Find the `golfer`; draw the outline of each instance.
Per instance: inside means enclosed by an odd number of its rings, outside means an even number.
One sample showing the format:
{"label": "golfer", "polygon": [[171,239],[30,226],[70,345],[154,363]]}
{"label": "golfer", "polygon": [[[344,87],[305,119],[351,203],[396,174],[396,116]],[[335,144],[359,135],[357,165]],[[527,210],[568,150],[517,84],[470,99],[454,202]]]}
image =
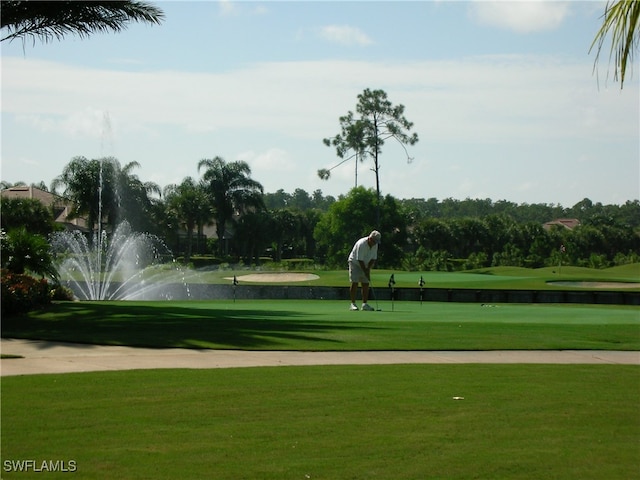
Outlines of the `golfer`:
{"label": "golfer", "polygon": [[381,240],[381,236],[380,232],[373,230],[369,235],[358,240],[354,245],[348,259],[349,271],[349,278],[351,283],[350,290],[350,295],[351,303],[350,310],[359,310],[355,302],[358,285],[360,282],[362,289],[362,310],[369,311],[374,310],[368,303],[370,276],[370,272],[377,259],[378,245]]}

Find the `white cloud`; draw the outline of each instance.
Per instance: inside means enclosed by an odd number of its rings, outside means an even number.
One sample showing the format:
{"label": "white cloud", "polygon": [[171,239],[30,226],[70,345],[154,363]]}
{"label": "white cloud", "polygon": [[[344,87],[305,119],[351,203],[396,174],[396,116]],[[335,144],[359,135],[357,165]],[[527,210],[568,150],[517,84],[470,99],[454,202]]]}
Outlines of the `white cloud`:
{"label": "white cloud", "polygon": [[290,156],[285,150],[277,148],[272,148],[263,152],[248,151],[242,152],[237,155],[237,159],[245,161],[249,164],[253,172],[269,172],[274,170],[282,172],[288,172],[294,165],[294,164]]}
{"label": "white cloud", "polygon": [[331,42],[349,46],[355,45],[360,46],[367,46],[373,44],[373,40],[365,33],[358,28],[346,25],[328,25],[320,28],[320,34],[322,38]]}
{"label": "white cloud", "polygon": [[263,15],[268,13],[268,9],[263,5],[256,5],[251,11],[252,14],[257,15]]}
{"label": "white cloud", "polygon": [[229,161],[240,160],[247,162],[251,169],[251,177],[261,183],[267,192],[274,191],[280,188],[283,177],[289,179],[299,179],[301,174],[300,165],[295,163],[289,152],[283,149],[274,147],[264,151],[258,151],[250,150],[238,153],[234,158],[228,158]]}
{"label": "white cloud", "polygon": [[237,13],[237,3],[229,0],[220,0],[218,3],[218,7],[220,15],[225,16],[231,15]]}
{"label": "white cloud", "polygon": [[469,8],[470,17],[482,25],[492,26],[510,30],[520,33],[529,33],[538,31],[551,30],[558,28],[570,13],[569,2],[563,2],[536,0],[508,1],[474,1]]}
{"label": "white cloud", "polygon": [[57,130],[68,135],[101,135],[103,128],[102,111],[108,111],[122,134],[149,132],[160,126],[171,126],[183,131],[199,133],[233,129],[271,132],[292,137],[316,140],[337,133],[338,117],[355,108],[356,96],[375,78],[379,86],[387,91],[392,102],[405,104],[405,114],[423,138],[421,131],[433,138],[501,141],[505,138],[543,139],[590,134],[597,130],[599,134],[625,135],[637,128],[637,123],[616,122],[615,118],[629,118],[637,113],[638,90],[630,86],[623,91],[598,90],[591,73],[591,64],[570,64],[543,57],[513,57],[473,58],[458,62],[379,63],[326,61],[265,63],[222,74],[171,72],[121,72],[85,69],[56,63],[5,57],[3,61],[3,112],[19,116],[43,131]]}
{"label": "white cloud", "polygon": [[64,115],[49,116],[36,114],[17,115],[17,121],[21,123],[26,124],[40,131],[48,133],[58,133],[72,138],[85,137],[97,139],[104,138],[112,135],[112,125],[105,123],[105,112],[94,108],[88,107],[79,111],[72,111]]}
{"label": "white cloud", "polygon": [[[598,90],[590,61],[570,63],[547,57],[508,57],[475,57],[458,61],[374,62],[319,61],[262,63],[223,73],[155,72],[128,72],[84,68],[33,59],[3,57],[2,99],[3,121],[3,174],[7,180],[47,181],[57,175],[73,155],[96,156],[104,134],[104,112],[110,113],[118,159],[141,162],[140,178],[161,184],[178,183],[186,175],[197,177],[197,160],[219,154],[229,161],[244,159],[252,166],[252,176],[270,190],[303,188],[309,192],[319,188],[334,196],[346,192],[354,185],[354,165],[352,161],[333,171],[329,182],[319,181],[315,170],[337,164],[334,150],[323,145],[321,139],[338,133],[338,117],[355,108],[358,94],[365,88],[383,88],[394,104],[402,104],[421,141],[408,152],[417,159],[408,166],[402,149],[387,141],[382,157],[382,191],[403,198],[417,197],[484,196],[498,199],[514,193],[513,201],[568,202],[554,195],[590,196],[585,192],[556,189],[546,195],[546,172],[587,152],[595,159],[618,158],[620,172],[629,164],[628,139],[637,138],[639,94],[637,78],[624,89]],[[520,180],[501,181],[505,163],[492,167],[488,164],[497,157],[521,166]],[[39,158],[43,166],[28,179],[19,157]],[[359,185],[376,185],[368,163],[359,165]],[[541,189],[513,189],[525,180]],[[601,175],[592,166],[591,177]]]}
{"label": "white cloud", "polygon": [[229,0],[218,0],[218,10],[220,16],[226,16],[239,15],[244,13],[248,13],[252,15],[260,15],[265,14],[269,11],[265,5],[255,5]]}

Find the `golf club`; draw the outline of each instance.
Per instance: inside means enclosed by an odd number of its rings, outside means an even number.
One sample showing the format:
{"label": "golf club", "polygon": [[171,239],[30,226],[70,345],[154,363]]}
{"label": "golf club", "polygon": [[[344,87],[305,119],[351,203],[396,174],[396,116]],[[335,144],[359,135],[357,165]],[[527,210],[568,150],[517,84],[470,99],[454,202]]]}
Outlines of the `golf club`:
{"label": "golf club", "polygon": [[379,309],[377,294],[376,296],[371,280],[369,280],[369,291],[371,295],[372,296],[373,296],[376,302],[376,311],[381,311],[380,307]]}

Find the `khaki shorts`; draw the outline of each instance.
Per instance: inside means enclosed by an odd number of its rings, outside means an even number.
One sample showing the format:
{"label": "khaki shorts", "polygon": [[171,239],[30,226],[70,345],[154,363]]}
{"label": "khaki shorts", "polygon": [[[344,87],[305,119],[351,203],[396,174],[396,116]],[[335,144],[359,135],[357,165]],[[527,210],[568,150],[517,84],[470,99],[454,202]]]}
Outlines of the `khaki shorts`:
{"label": "khaki shorts", "polygon": [[361,283],[368,284],[369,280],[366,275],[362,268],[360,267],[359,263],[348,262],[349,266],[349,279],[351,283]]}

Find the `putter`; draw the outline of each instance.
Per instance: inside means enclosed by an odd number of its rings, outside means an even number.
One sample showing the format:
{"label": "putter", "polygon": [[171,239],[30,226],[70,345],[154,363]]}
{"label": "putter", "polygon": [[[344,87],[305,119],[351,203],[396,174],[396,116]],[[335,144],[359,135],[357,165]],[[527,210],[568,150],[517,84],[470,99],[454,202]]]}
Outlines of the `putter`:
{"label": "putter", "polygon": [[376,302],[376,311],[383,311],[379,308],[377,295],[376,295],[372,285],[372,284],[370,279],[369,288],[370,294],[373,296]]}

